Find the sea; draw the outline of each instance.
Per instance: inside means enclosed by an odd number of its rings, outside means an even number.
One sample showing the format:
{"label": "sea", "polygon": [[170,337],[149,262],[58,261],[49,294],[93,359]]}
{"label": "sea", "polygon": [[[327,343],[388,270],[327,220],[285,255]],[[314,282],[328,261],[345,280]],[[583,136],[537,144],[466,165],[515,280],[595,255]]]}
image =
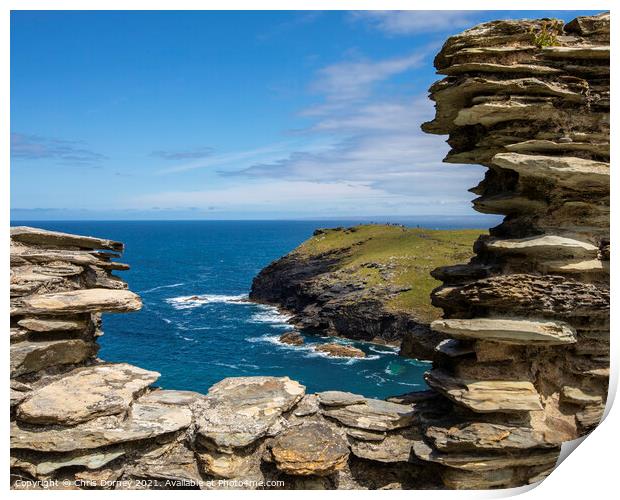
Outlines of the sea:
{"label": "sea", "polygon": [[[281,335],[293,327],[287,323],[289,317],[274,307],[250,303],[247,299],[253,277],[266,265],[295,248],[320,227],[352,226],[360,223],[384,220],[354,220],[290,221],[12,221],[11,225],[25,225],[122,241],[127,246],[121,261],[131,265],[130,271],[117,272],[142,299],[143,307],[140,312],[103,315],[103,336],[98,339],[101,346],[99,357],[110,362],[127,362],[162,374],[156,385],[166,389],[190,390],[206,393],[213,384],[227,377],[268,375],[289,377],[305,385],[308,392],[339,390],[380,398],[426,389],[422,374],[429,369],[429,362],[399,357],[397,348],[393,347],[306,334],[304,346],[288,346],[277,341]],[[429,220],[409,218],[390,222],[440,229],[475,227],[488,228],[488,221],[478,218]],[[313,350],[312,345],[328,341],[352,345],[366,352],[366,357],[357,359],[333,358]]]}

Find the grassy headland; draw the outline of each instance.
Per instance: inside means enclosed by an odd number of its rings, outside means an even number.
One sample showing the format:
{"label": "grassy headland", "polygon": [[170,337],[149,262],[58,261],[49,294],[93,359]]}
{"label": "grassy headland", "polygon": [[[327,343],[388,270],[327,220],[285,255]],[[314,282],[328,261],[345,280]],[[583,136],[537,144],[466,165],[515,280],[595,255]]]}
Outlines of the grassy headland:
{"label": "grassy headland", "polygon": [[429,322],[439,317],[441,311],[430,304],[430,291],[441,284],[431,276],[430,271],[440,266],[467,262],[473,255],[472,245],[483,230],[433,230],[389,225],[370,224],[355,226],[350,228],[324,229],[317,230],[313,236],[290,253],[304,259],[336,251],[346,252],[332,268],[332,272],[339,271],[358,281],[364,282],[369,289],[378,286],[411,287],[411,289],[397,294],[386,302],[385,307],[395,312],[406,312],[415,316],[421,321]]}

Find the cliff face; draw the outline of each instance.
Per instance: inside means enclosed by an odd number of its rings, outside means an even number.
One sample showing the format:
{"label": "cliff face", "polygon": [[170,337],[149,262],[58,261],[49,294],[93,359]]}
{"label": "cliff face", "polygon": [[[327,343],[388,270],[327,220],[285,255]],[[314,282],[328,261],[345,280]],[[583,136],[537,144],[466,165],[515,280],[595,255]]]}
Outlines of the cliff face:
{"label": "cliff face", "polygon": [[450,161],[482,163],[490,170],[476,190],[478,209],[506,214],[505,221],[476,243],[476,255],[469,264],[437,269],[433,275],[444,282],[432,295],[445,314],[431,326],[444,336],[426,379],[432,390],[383,401],[335,391],[307,395],[303,386],[285,377],[230,378],[215,384],[206,395],[153,388],[159,374],[122,363],[106,363],[96,358],[100,313],[137,310],[141,300],[110,272],[127,267],[111,260],[123,249],[119,242],[25,228],[11,229],[11,475],[13,488],[493,488],[517,486],[541,480],[554,469],[561,443],[589,433],[600,421],[606,400],[609,371],[609,128],[609,15],[600,15],[550,27],[543,21],[501,21],[483,24],[447,40],[435,63],[448,77],[431,88],[438,115],[424,130],[450,135]]}
{"label": "cliff face", "polygon": [[429,293],[439,283],[430,277],[429,273],[436,265],[469,260],[471,253],[471,245],[480,232],[471,230],[455,231],[434,231],[382,225],[363,225],[345,229],[321,229],[299,247],[262,270],[253,281],[250,300],[279,306],[295,314],[291,321],[299,327],[323,334],[341,336],[353,339],[402,345],[403,354],[420,359],[431,359],[440,337],[428,328],[431,321],[439,317],[439,310],[430,304]]}

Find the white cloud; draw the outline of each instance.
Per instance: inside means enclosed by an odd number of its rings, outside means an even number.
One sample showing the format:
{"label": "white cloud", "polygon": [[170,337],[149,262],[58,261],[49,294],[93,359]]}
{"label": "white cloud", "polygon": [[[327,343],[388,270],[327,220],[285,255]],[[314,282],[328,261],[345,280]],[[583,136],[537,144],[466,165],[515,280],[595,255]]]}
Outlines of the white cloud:
{"label": "white cloud", "polygon": [[475,11],[452,11],[409,10],[405,11],[360,11],[351,13],[352,20],[366,22],[372,27],[389,35],[412,35],[450,30],[466,27],[474,23]]}
{"label": "white cloud", "polygon": [[368,96],[371,92],[374,84],[419,66],[427,54],[424,50],[406,56],[376,61],[363,60],[353,61],[346,61],[330,65],[323,68],[318,72],[318,77],[311,87],[315,91],[321,93],[330,101],[343,101],[363,98]]}
{"label": "white cloud", "polygon": [[374,61],[346,61],[328,66],[319,71],[312,88],[321,94],[323,100],[299,113],[313,122],[290,142],[249,151],[225,154],[178,166],[168,172],[216,166],[214,170],[225,177],[225,186],[193,191],[171,191],[137,199],[140,208],[153,205],[170,209],[181,206],[215,207],[229,211],[304,213],[309,215],[368,214],[414,215],[419,214],[461,214],[469,212],[471,195],[466,189],[477,184],[484,168],[475,166],[456,167],[443,164],[442,160],[449,149],[442,137],[422,133],[420,125],[434,116],[433,104],[425,94],[391,95],[376,85],[419,65],[428,54],[420,53],[408,56]]}
{"label": "white cloud", "polygon": [[285,143],[280,143],[250,150],[213,155],[205,159],[203,158],[160,170],[159,173],[164,174],[175,173],[211,167],[219,167],[242,161],[257,161],[279,155],[288,150]]}

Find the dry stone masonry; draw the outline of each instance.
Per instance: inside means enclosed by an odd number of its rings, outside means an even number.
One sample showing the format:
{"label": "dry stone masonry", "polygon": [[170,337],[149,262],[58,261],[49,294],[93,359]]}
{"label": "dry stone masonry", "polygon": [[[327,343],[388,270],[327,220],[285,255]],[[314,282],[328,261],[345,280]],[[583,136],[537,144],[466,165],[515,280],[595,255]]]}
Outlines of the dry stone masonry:
{"label": "dry stone masonry", "polygon": [[142,302],[112,271],[129,269],[116,261],[124,247],[115,241],[22,227],[11,228],[11,475],[13,488],[40,488],[45,483],[54,488],[300,488],[343,489],[366,488],[501,488],[541,481],[555,466],[561,444],[590,432],[601,419],[606,399],[609,368],[609,16],[605,14],[552,25],[551,32],[547,21],[500,21],[482,24],[449,39],[434,62],[445,78],[430,89],[437,106],[436,118],[423,126],[428,133],[449,134],[449,162],[482,164],[490,169],[476,189],[475,207],[482,212],[506,214],[504,222],[478,241],[470,264],[437,269],[433,274],[445,284],[433,293],[433,300],[446,314],[432,326],[443,339],[436,348],[433,367],[426,377],[430,390],[379,400],[337,391],[307,394],[304,386],[286,377],[228,378],[214,385],[207,394],[156,388],[159,374],[123,363],[108,363],[97,358],[101,312],[118,313],[139,310]]}
{"label": "dry stone masonry", "polygon": [[579,18],[567,24],[545,20],[489,22],[449,38],[434,61],[439,73],[447,77],[431,86],[431,97],[436,103],[436,118],[422,127],[427,133],[448,134],[451,148],[445,162],[481,164],[489,169],[483,181],[471,191],[479,196],[473,203],[479,212],[505,215],[504,221],[475,243],[476,255],[468,265],[436,269],[433,274],[445,284],[433,292],[433,303],[444,310],[444,317],[430,326],[447,337],[438,347],[433,369],[426,375],[427,384],[451,403],[450,413],[423,418],[424,447],[413,447],[418,458],[442,464],[444,485],[456,488],[510,486],[536,481],[554,468],[559,444],[588,433],[601,420],[607,395],[609,359],[609,14]]}

